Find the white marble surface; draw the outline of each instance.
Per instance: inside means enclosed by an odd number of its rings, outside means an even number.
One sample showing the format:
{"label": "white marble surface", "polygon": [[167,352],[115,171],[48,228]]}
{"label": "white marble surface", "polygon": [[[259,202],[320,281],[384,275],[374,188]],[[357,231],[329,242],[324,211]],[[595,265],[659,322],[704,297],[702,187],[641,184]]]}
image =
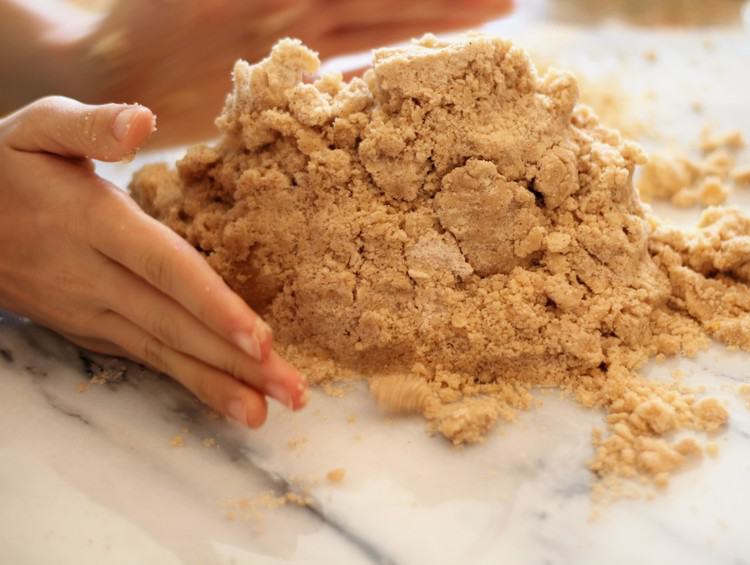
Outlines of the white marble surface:
{"label": "white marble surface", "polygon": [[[736,392],[738,384],[750,381],[750,356],[716,347],[693,360],[680,359],[645,368],[655,378],[667,378],[674,367],[684,369],[688,383],[700,384],[726,402],[731,414],[729,429],[715,437],[721,453],[676,475],[668,489],[651,500],[620,501],[591,520],[590,476],[584,464],[591,455],[590,430],[603,418],[551,393],[538,393],[544,404],[510,425],[501,424],[482,445],[457,450],[426,434],[419,419],[386,419],[377,413],[362,386],[339,399],[314,391],[309,409],[294,415],[274,407],[265,428],[255,433],[214,418],[174,383],[129,364],[121,382],[79,388],[100,365],[117,367],[119,362],[86,354],[45,330],[3,314],[0,323],[0,487],[0,564],[206,564],[357,563],[662,564],[750,564],[750,412]],[[581,31],[516,20],[492,28],[540,51],[550,51],[561,63],[603,72],[626,68],[623,82],[633,91],[651,89],[658,94],[643,114],[657,117],[659,130],[688,144],[706,120],[750,131],[747,79],[750,44],[745,30],[664,31],[616,29]],[[269,489],[281,494],[304,478],[314,499],[311,508],[290,505],[265,512],[263,519],[227,518],[225,501],[252,498]],[[104,175],[123,182],[133,165],[103,168]],[[334,485],[323,479],[328,470],[340,467],[347,471],[343,482]],[[656,65],[644,66],[642,52],[655,47],[660,56]],[[686,109],[699,96],[706,108],[703,116],[693,116]],[[663,209],[677,221],[689,221],[691,214]],[[183,447],[171,447],[170,441],[177,433],[185,439]],[[216,448],[201,444],[207,436],[216,439]],[[742,193],[732,199],[745,204]]]}

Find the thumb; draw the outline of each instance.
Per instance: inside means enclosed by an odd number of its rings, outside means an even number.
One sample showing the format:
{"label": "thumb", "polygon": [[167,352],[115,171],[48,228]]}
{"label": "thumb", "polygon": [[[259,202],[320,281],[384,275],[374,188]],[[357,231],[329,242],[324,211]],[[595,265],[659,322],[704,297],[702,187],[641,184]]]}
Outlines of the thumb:
{"label": "thumb", "polygon": [[155,129],[155,116],[149,109],[139,105],[109,104],[98,106],[83,104],[69,98],[54,96],[40,99],[9,117],[10,132],[7,140],[10,146],[21,151],[52,153],[64,157],[88,158],[105,161],[118,161],[132,156]]}

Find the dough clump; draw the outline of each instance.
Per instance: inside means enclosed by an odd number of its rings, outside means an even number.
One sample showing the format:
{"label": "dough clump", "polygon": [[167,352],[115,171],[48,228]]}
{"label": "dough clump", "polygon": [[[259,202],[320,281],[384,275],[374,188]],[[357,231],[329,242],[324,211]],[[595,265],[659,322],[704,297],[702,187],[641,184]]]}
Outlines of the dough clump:
{"label": "dough clump", "polygon": [[577,105],[578,87],[572,75],[552,69],[540,77],[524,51],[507,40],[474,35],[448,44],[428,35],[408,47],[375,50],[373,68],[348,82],[333,74],[308,82],[320,66],[317,55],[296,40],[281,40],[266,59],[254,65],[239,60],[234,69],[234,87],[217,122],[222,137],[217,145],[191,148],[173,171],[165,164],[149,165],[136,174],[130,189],[137,203],[200,250],[227,282],[273,326],[277,347],[314,382],[350,376],[370,377],[376,398],[396,411],[423,413],[432,428],[456,444],[480,441],[500,418],[508,420],[533,405],[532,388],[553,387],[569,392],[583,405],[605,409],[609,432],[595,435],[596,452],[590,468],[601,477],[645,477],[660,485],[683,460],[702,451],[697,443],[674,443],[670,434],[684,429],[713,430],[725,424],[728,415],[719,403],[707,405],[682,384],[653,382],[635,370],[652,356],[693,355],[713,338],[750,350],[750,252],[750,221],[736,211],[709,208],[693,234],[671,229],[646,216],[632,183],[634,168],[646,160],[641,148],[600,124],[589,108]]}
{"label": "dough clump", "polygon": [[714,133],[708,128],[704,128],[700,133],[699,145],[702,155],[702,160],[692,159],[683,153],[676,151],[664,151],[652,153],[636,182],[640,197],[646,201],[668,200],[675,206],[684,208],[696,205],[707,206],[725,204],[731,193],[732,184],[739,187],[747,183],[750,178],[750,170],[746,171],[742,165],[736,166],[737,153],[745,147],[744,138],[739,130],[734,130],[721,134]]}

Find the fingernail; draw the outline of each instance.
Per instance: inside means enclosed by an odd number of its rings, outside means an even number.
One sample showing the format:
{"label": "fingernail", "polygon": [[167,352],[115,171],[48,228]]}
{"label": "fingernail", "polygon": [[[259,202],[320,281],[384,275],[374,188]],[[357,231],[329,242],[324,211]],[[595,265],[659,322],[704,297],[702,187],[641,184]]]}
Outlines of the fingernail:
{"label": "fingernail", "polygon": [[243,425],[247,426],[247,412],[244,403],[238,400],[234,400],[230,402],[228,411],[231,417],[235,420]]}
{"label": "fingernail", "polygon": [[282,384],[278,383],[271,382],[266,385],[266,393],[273,398],[289,409],[293,408],[291,396],[287,390]]}
{"label": "fingernail", "polygon": [[235,335],[234,340],[238,347],[239,347],[253,359],[260,362],[262,359],[261,343],[258,338],[257,333],[253,334],[245,332],[239,332]]}
{"label": "fingernail", "polygon": [[131,127],[131,123],[139,109],[136,108],[128,107],[118,113],[114,120],[112,127],[112,132],[116,140],[123,141],[126,137]]}

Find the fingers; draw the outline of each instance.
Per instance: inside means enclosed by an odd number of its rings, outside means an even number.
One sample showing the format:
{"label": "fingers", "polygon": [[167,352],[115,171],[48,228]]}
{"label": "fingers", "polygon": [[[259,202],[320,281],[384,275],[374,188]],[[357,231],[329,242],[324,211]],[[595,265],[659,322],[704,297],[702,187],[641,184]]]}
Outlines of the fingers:
{"label": "fingers", "polygon": [[110,267],[100,282],[102,287],[106,287],[113,298],[108,307],[172,349],[195,358],[204,363],[245,382],[256,390],[264,393],[291,409],[299,409],[305,405],[307,385],[300,373],[273,352],[263,364],[253,360],[244,352],[212,331],[180,305],[126,269],[110,261]]}
{"label": "fingers", "polygon": [[86,105],[65,97],[53,96],[38,100],[8,118],[11,125],[11,132],[8,138],[9,145],[18,151],[45,152],[65,157],[88,158],[105,161],[117,161],[132,155],[154,130],[156,117],[146,108],[138,105],[108,104],[100,106]]}
{"label": "fingers", "polygon": [[[260,362],[266,359],[271,351],[272,337],[271,330],[240,297],[235,294],[194,248],[172,231],[140,210],[135,203],[124,195],[109,190],[110,196],[92,215],[91,244],[107,257],[134,273],[180,304],[201,322],[248,354],[253,359]],[[118,218],[119,226],[112,224],[112,218]]]}
{"label": "fingers", "polygon": [[268,413],[265,399],[261,394],[228,375],[168,347],[118,314],[110,312],[101,316],[100,321],[102,331],[127,352],[129,356],[141,360],[148,365],[173,377],[203,402],[218,412],[230,417],[242,424],[254,428],[262,426]]}
{"label": "fingers", "polygon": [[65,338],[72,343],[84,349],[97,353],[118,357],[128,357],[127,352],[120,347],[107,341],[91,338],[87,338],[64,332],[58,332]]}

